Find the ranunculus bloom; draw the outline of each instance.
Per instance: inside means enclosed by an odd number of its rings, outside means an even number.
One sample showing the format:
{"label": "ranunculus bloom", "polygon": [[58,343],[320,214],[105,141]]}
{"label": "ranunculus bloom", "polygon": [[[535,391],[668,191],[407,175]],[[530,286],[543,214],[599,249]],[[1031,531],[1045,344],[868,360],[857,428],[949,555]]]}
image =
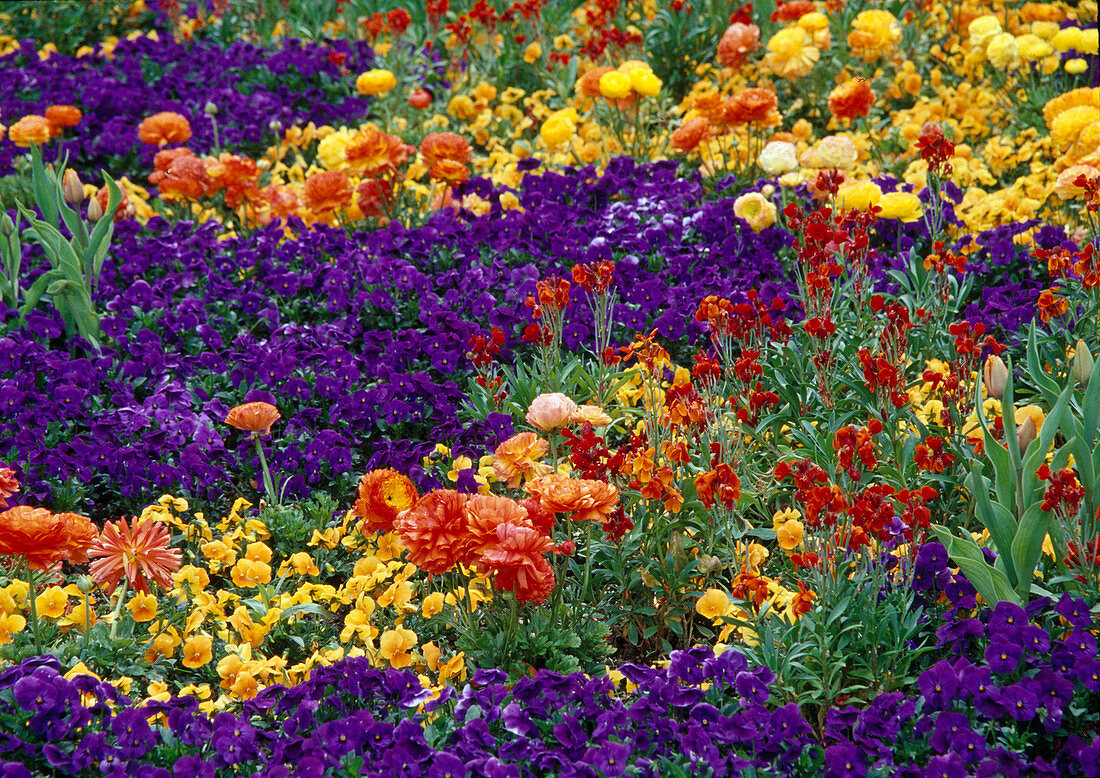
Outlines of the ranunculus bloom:
{"label": "ranunculus bloom", "polygon": [[765,64],[778,77],[789,79],[801,78],[809,74],[820,59],[820,50],[815,46],[809,34],[795,25],[778,31],[768,42]]}
{"label": "ranunculus bloom", "polygon": [[798,161],[797,146],[792,143],[784,141],[770,141],[761,151],[758,158],[758,162],[763,171],[770,176],[778,176],[796,170],[799,165]]}
{"label": "ranunculus bloom", "polygon": [[877,205],[882,196],[881,189],[871,181],[850,181],[840,185],[837,194],[839,208],[845,210],[853,210],[864,211],[869,210],[872,206]]}
{"label": "ranunculus bloom", "polygon": [[453,490],[435,490],[421,497],[411,508],[399,515],[394,526],[408,552],[408,560],[429,574],[440,574],[453,568],[458,560],[465,558],[471,540],[465,516],[466,495]]}
{"label": "ranunculus bloom", "polygon": [[201,160],[191,155],[182,155],[172,161],[159,184],[160,195],[166,199],[182,198],[191,200],[195,200],[207,194],[211,184],[205,163]]}
{"label": "ranunculus bloom", "polygon": [[71,105],[51,105],[45,112],[45,117],[49,122],[58,127],[69,127],[74,126],[81,121],[83,115],[80,109]]}
{"label": "ranunculus bloom", "polygon": [[354,191],[351,182],[345,173],[333,170],[316,173],[306,180],[303,190],[303,197],[307,208],[316,215],[321,216],[347,206],[350,202]]}
{"label": "ranunculus bloom", "polygon": [[368,175],[375,176],[394,170],[408,159],[413,148],[403,142],[398,136],[383,132],[373,128],[369,128],[356,134],[347,144],[344,153],[348,165],[354,170],[360,171]]}
{"label": "ranunculus bloom", "polygon": [[19,147],[27,148],[33,143],[40,146],[52,137],[52,125],[44,116],[31,114],[23,117],[8,128],[8,138]]}
{"label": "ranunculus bloom", "polygon": [[968,30],[968,42],[971,47],[984,51],[989,40],[1003,31],[1000,18],[994,15],[988,14],[976,18],[969,23]]}
{"label": "ranunculus bloom", "polygon": [[132,527],[125,518],[113,522],[107,521],[99,537],[88,551],[88,557],[94,560],[90,568],[91,577],[108,593],[114,590],[121,578],[125,576],[131,588],[144,593],[149,591],[147,579],[151,579],[164,588],[172,587],[172,575],[180,566],[180,553],[178,549],[169,548],[170,534],[165,524],[151,520],[140,521],[135,519]]}
{"label": "ranunculus bloom", "polygon": [[858,157],[858,153],[851,139],[839,136],[828,136],[820,141],[812,148],[806,151],[800,159],[802,166],[819,169],[849,169],[854,165]]}
{"label": "ranunculus bloom", "polygon": [[602,481],[574,479],[552,474],[538,479],[527,484],[528,491],[539,500],[540,504],[547,510],[554,513],[571,513],[574,520],[579,521],[588,520],[605,523],[619,503],[619,492],[615,486]]}
{"label": "ranunculus bloom", "polygon": [[727,100],[722,113],[723,120],[732,124],[749,124],[770,125],[779,124],[779,117],[777,111],[777,99],[775,93],[768,89],[754,87],[741,90],[734,98]]}
{"label": "ranunculus bloom", "polygon": [[710,133],[712,128],[711,122],[704,116],[696,116],[686,121],[680,127],[673,131],[670,137],[670,147],[675,153],[686,154],[695,150],[707,137]]}
{"label": "ranunculus bloom", "polygon": [[632,88],[637,94],[648,97],[653,97],[659,94],[662,85],[662,81],[654,74],[650,70],[634,69],[629,72],[630,83]]}
{"label": "ranunculus bloom", "polygon": [[73,564],[83,564],[89,561],[87,552],[99,533],[97,527],[87,518],[78,514],[67,512],[56,515],[62,521],[67,536],[64,545],[67,559]]}
{"label": "ranunculus bloom", "polygon": [[601,77],[615,69],[605,66],[599,66],[586,71],[585,74],[578,79],[576,85],[576,91],[581,94],[591,97],[600,97],[600,91],[599,84]]}
{"label": "ranunculus bloom", "polygon": [[853,54],[868,62],[874,62],[895,52],[902,39],[902,30],[899,22],[890,12],[880,9],[862,10],[852,22],[852,32],[849,33],[848,42]]}
{"label": "ranunculus bloom", "polygon": [[512,591],[518,601],[543,602],[549,597],[556,583],[552,569],[543,555],[553,549],[553,542],[533,528],[505,522],[497,527],[497,541],[480,555],[482,563],[492,571],[495,585],[503,590]]}
{"label": "ranunculus bloom", "polygon": [[183,143],[190,139],[192,132],[190,124],[184,116],[174,112],[161,112],[147,118],[140,123],[138,130],[138,136],[146,144],[157,146],[161,146],[171,143]]}
{"label": "ranunculus bloom", "polygon": [[354,513],[364,519],[360,529],[364,534],[370,532],[388,532],[393,529],[395,521],[400,513],[413,506],[419,497],[412,480],[392,469],[378,469],[365,474],[360,479],[358,485],[358,498],[353,509]]}
{"label": "ranunculus bloom", "polygon": [[807,32],[818,49],[824,51],[828,49],[831,43],[831,36],[828,17],[824,14],[816,11],[812,11],[801,16],[797,22],[797,26]]}
{"label": "ranunculus bloom", "polygon": [[497,527],[502,524],[508,522],[518,526],[531,526],[526,509],[514,500],[489,494],[470,496],[466,503],[466,520],[470,537],[468,552],[468,561],[475,561],[482,551],[497,542]]}
{"label": "ranunculus bloom", "polygon": [[749,54],[759,45],[760,29],[754,24],[746,24],[739,21],[730,25],[724,33],[717,47],[717,59],[724,67],[738,68]]}
{"label": "ranunculus bloom", "polygon": [[517,488],[525,478],[530,479],[543,474],[542,470],[548,470],[549,466],[537,462],[549,451],[549,443],[533,432],[522,432],[501,443],[494,453],[493,468],[497,478],[505,482],[512,488]]}
{"label": "ranunculus bloom", "polygon": [[882,195],[878,204],[882,210],[879,216],[883,218],[896,219],[906,223],[914,222],[921,218],[922,212],[922,205],[920,199],[915,194],[904,192],[895,192]]}
{"label": "ranunculus bloom", "polygon": [[253,433],[263,436],[270,434],[272,425],[282,416],[274,405],[264,402],[253,402],[236,406],[231,409],[224,420],[226,424],[242,431]]}
{"label": "ranunculus bloom", "polygon": [[556,392],[540,394],[533,400],[527,412],[526,417],[527,422],[540,430],[547,431],[567,425],[578,408],[577,403],[564,394]]}
{"label": "ranunculus bloom", "polygon": [[373,69],[359,75],[356,81],[356,89],[360,95],[378,95],[389,91],[395,87],[397,82],[393,73],[384,69]]}
{"label": "ranunculus bloom", "polygon": [[610,416],[599,406],[591,405],[580,405],[570,418],[571,422],[579,425],[581,424],[588,423],[595,427],[603,427],[609,425],[612,421]]}
{"label": "ranunculus bloom", "polygon": [[777,209],[774,203],[759,193],[754,192],[741,195],[735,200],[733,209],[736,216],[745,220],[756,234],[775,223],[777,216]]}
{"label": "ranunculus bloom", "polygon": [[469,171],[465,164],[449,159],[442,159],[433,164],[429,171],[429,177],[434,180],[440,180],[451,186],[456,186],[468,180],[469,176]]}
{"label": "ranunculus bloom", "polygon": [[876,98],[875,94],[867,80],[860,78],[852,78],[834,88],[829,94],[828,105],[830,112],[839,120],[851,120],[860,116],[867,116]]}
{"label": "ranunculus bloom", "polygon": [[470,162],[472,155],[472,148],[468,140],[462,136],[451,132],[440,132],[427,135],[420,144],[420,154],[425,165],[431,168],[440,160],[450,160],[464,164]]}
{"label": "ranunculus bloom", "polygon": [[6,498],[11,497],[20,490],[20,485],[13,469],[4,467],[6,468],[0,468],[0,510],[7,508]]}
{"label": "ranunculus bloom", "polygon": [[540,129],[540,137],[547,149],[554,150],[568,142],[576,135],[576,123],[571,118],[556,113],[548,118],[542,125]]}
{"label": "ranunculus bloom", "polygon": [[993,66],[1003,70],[1015,67],[1019,61],[1019,49],[1015,36],[1008,32],[995,35],[986,45],[986,55],[989,61]]}
{"label": "ranunculus bloom", "polygon": [[46,509],[22,505],[17,505],[0,514],[0,555],[24,555],[33,570],[45,570],[66,557],[67,528],[63,519]]}
{"label": "ranunculus bloom", "polygon": [[602,97],[612,100],[620,100],[630,96],[632,89],[630,76],[617,70],[613,70],[602,75],[599,80],[599,92]]}

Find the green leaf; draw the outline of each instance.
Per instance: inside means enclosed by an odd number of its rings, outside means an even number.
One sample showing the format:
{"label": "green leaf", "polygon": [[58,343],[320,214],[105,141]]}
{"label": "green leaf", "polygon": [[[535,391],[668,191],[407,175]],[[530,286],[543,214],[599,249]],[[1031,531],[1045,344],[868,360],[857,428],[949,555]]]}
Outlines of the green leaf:
{"label": "green leaf", "polygon": [[1003,572],[992,567],[986,562],[981,550],[971,538],[953,536],[946,528],[939,525],[932,526],[934,532],[947,549],[951,557],[989,605],[1002,601],[1010,601],[1022,606],[1023,602],[1009,582]]}
{"label": "green leaf", "polygon": [[1034,570],[1041,554],[1041,547],[1051,521],[1050,513],[1043,511],[1038,502],[1029,507],[1022,518],[1011,548],[1011,554],[1018,578],[1015,588],[1020,597],[1026,601],[1030,587]]}
{"label": "green leaf", "polygon": [[1057,382],[1044,371],[1038,354],[1037,337],[1037,326],[1033,320],[1029,328],[1027,350],[1027,361],[1030,378],[1038,385],[1044,397],[1048,403],[1053,402],[1060,392]]}
{"label": "green leaf", "polygon": [[[1017,524],[1014,514],[1003,503],[993,503],[990,499],[988,491],[988,479],[981,475],[979,462],[973,461],[972,471],[965,481],[971,496],[977,518],[989,532],[994,548],[999,555],[1005,555],[1010,548],[1017,531]],[[1006,573],[1010,582],[1015,584],[1018,580],[1014,566],[1008,558]]]}

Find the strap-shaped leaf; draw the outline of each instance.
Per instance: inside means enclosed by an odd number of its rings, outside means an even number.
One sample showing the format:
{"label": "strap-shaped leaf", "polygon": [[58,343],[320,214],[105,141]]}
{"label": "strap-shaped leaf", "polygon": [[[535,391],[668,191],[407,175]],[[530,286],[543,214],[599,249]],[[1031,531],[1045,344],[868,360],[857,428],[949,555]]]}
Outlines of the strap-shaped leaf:
{"label": "strap-shaped leaf", "polygon": [[1027,348],[1027,361],[1030,378],[1037,384],[1047,403],[1052,403],[1059,393],[1060,389],[1056,381],[1043,370],[1039,357],[1037,342],[1037,328],[1033,320],[1029,328]]}
{"label": "strap-shaped leaf", "polygon": [[60,186],[56,180],[51,178],[42,161],[41,151],[36,144],[31,143],[32,177],[37,207],[47,222],[56,223],[58,219],[58,204],[61,194]]}
{"label": "strap-shaped leaf", "polygon": [[1097,443],[1097,429],[1100,424],[1100,358],[1094,361],[1093,369],[1089,377],[1089,381],[1082,401],[1083,419],[1087,445],[1091,447]]}
{"label": "strap-shaped leaf", "polygon": [[986,562],[981,550],[971,538],[954,536],[944,527],[934,524],[932,529],[946,548],[952,559],[987,603],[991,606],[1000,601],[1010,601],[1022,606],[1023,602],[1009,583],[1004,573],[992,567]]}
{"label": "strap-shaped leaf", "polygon": [[[1008,373],[1002,400],[1002,415],[1005,438],[1005,446],[1012,466],[1013,480],[1022,467],[1022,457],[1019,448],[1016,444],[1018,437],[1018,431],[1015,419],[1014,388],[1014,381],[1012,361],[1008,359],[1006,363]],[[1012,494],[1014,495],[1016,486],[1014,482]],[[1004,504],[1011,506],[1011,501]]]}
{"label": "strap-shaped leaf", "polygon": [[1026,600],[1035,568],[1041,553],[1042,543],[1051,522],[1050,514],[1042,510],[1041,503],[1035,503],[1029,507],[1022,518],[1011,548],[1011,555],[1018,577],[1015,588],[1020,597]]}
{"label": "strap-shaped leaf", "polygon": [[[1007,505],[1013,505],[1016,491],[1016,469],[1013,465],[1007,449],[995,440],[981,400],[983,380],[981,371],[977,378],[976,401],[976,413],[984,434],[985,454],[992,464],[998,502]],[[1010,439],[1006,433],[1006,443],[1015,443],[1015,432]],[[1006,402],[1002,402],[1002,409],[1008,407]],[[1006,415],[1006,424],[1011,413]],[[1010,379],[1006,384],[1006,388],[1011,383]]]}
{"label": "strap-shaped leaf", "polygon": [[25,293],[23,303],[20,308],[20,314],[25,317],[37,304],[49,285],[61,275],[59,270],[53,269],[40,276]]}
{"label": "strap-shaped leaf", "polygon": [[1017,531],[1017,522],[1012,511],[1000,503],[993,503],[990,499],[988,490],[989,480],[980,474],[980,464],[974,461],[972,473],[967,477],[966,483],[974,505],[977,518],[989,532],[995,549],[999,556],[1005,560],[1005,572],[1010,584],[1015,585],[1018,581],[1018,577],[1009,552]]}
{"label": "strap-shaped leaf", "polygon": [[75,252],[79,256],[84,254],[88,241],[88,233],[86,225],[82,217],[65,202],[61,201],[59,204],[59,212],[62,220],[66,225],[73,236],[72,243]]}

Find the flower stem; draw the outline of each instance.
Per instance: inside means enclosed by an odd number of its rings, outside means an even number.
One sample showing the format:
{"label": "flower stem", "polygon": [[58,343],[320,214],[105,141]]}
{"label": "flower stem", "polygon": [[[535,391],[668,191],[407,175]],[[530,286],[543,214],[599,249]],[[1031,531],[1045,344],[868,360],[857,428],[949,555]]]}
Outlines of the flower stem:
{"label": "flower stem", "polygon": [[128,580],[124,577],[121,582],[121,589],[119,593],[117,602],[112,614],[112,623],[110,631],[110,638],[113,642],[116,638],[118,622],[121,616],[121,611],[127,594]]}
{"label": "flower stem", "polygon": [[263,482],[264,488],[269,504],[274,505],[278,504],[268,464],[259,438],[257,436],[254,441],[261,465]]}
{"label": "flower stem", "polygon": [[29,558],[24,554],[24,566],[28,589],[28,599],[31,618],[35,649],[37,656],[42,654],[41,643],[35,596],[33,573],[29,564]]}

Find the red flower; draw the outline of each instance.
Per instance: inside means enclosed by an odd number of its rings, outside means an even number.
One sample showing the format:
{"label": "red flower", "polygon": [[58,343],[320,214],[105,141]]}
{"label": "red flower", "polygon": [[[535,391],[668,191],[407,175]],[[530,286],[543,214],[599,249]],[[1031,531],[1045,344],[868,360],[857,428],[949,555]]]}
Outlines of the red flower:
{"label": "red flower", "polygon": [[436,490],[423,496],[409,509],[400,515],[393,526],[400,535],[402,544],[408,549],[408,560],[431,575],[440,574],[453,568],[459,559],[464,558],[471,540],[465,515],[466,495],[453,490]]}
{"label": "red flower", "polygon": [[513,592],[518,601],[543,602],[549,597],[556,583],[552,568],[543,555],[554,549],[553,542],[534,528],[506,522],[496,528],[496,543],[482,551],[481,562],[492,571],[494,584],[502,589]]}

